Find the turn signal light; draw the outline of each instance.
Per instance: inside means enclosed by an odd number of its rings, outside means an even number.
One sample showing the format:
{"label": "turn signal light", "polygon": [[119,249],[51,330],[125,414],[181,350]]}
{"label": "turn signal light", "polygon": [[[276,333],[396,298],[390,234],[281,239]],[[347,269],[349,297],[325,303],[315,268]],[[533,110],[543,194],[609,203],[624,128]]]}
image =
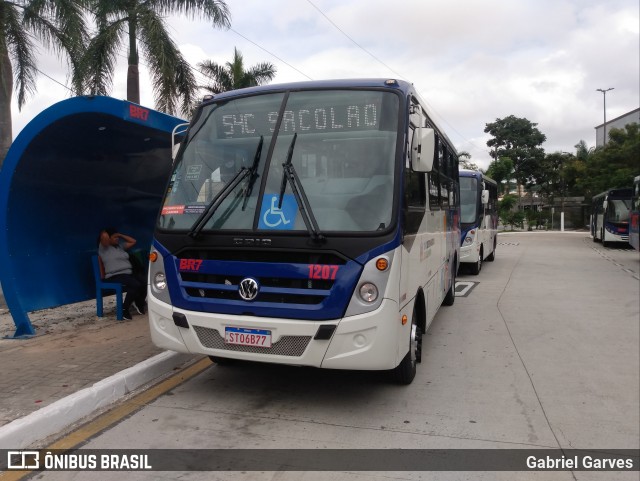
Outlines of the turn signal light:
{"label": "turn signal light", "polygon": [[158,258],[158,256],[157,252],[154,251],[149,254],[149,261],[152,262],[156,262]]}
{"label": "turn signal light", "polygon": [[389,264],[388,260],[385,258],[378,258],[376,262],[376,268],[380,271],[384,271],[388,268]]}
{"label": "turn signal light", "polygon": [[401,319],[402,325],[406,325],[407,321],[408,323],[408,319],[407,315],[403,315]]}

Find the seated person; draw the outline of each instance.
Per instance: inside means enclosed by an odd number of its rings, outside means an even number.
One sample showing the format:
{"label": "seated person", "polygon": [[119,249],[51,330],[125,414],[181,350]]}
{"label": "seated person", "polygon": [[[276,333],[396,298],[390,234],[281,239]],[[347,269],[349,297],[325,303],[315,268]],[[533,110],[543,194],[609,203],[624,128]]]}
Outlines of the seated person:
{"label": "seated person", "polygon": [[[132,320],[129,308],[133,306],[139,314],[144,314],[146,305],[146,281],[143,277],[143,273],[135,272],[127,251],[136,244],[136,240],[130,236],[120,233],[114,228],[109,227],[102,230],[99,236],[98,253],[104,267],[104,278],[110,281],[121,283],[126,294],[123,304],[123,319]],[[124,247],[119,244],[122,239]]]}

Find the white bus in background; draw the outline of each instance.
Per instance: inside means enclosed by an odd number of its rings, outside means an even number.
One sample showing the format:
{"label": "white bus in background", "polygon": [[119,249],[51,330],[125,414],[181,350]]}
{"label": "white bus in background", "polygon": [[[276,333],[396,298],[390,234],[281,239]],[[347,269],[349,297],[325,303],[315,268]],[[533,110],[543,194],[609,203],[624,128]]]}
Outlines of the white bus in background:
{"label": "white bus in background", "polygon": [[629,243],[636,251],[640,251],[640,176],[636,176],[634,179],[632,194],[630,219],[629,230]]}
{"label": "white bus in background", "polygon": [[497,242],[498,208],[498,196],[497,183],[480,172],[468,170],[460,170],[461,220],[461,265],[468,267],[472,274],[477,275],[481,271],[483,261],[494,261]]}
{"label": "white bus in background", "polygon": [[236,359],[334,369],[391,370],[398,383],[407,384],[413,380],[421,357],[423,336],[441,305],[452,305],[460,250],[458,160],[454,146],[428,115],[425,106],[410,82],[374,79],[313,82],[255,87],[216,95],[202,103],[177,154],[174,171],[156,227],[150,265],[149,318],[153,343],[166,349],[207,355],[221,365]]}
{"label": "white bus in background", "polygon": [[592,212],[591,233],[594,242],[602,242],[603,246],[607,246],[612,242],[629,242],[629,223],[631,210],[632,188],[618,188],[616,189],[610,189],[597,195],[592,198]]}

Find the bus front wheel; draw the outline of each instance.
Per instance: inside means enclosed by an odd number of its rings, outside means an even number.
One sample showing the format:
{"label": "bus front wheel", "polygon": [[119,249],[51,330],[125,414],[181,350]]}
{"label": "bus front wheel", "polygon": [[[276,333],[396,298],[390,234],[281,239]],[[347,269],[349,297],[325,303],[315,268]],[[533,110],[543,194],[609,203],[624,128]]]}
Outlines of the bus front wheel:
{"label": "bus front wheel", "polygon": [[470,266],[471,272],[471,274],[475,275],[479,274],[482,268],[483,254],[483,249],[481,246],[479,254],[478,261]]}
{"label": "bus front wheel", "polygon": [[453,266],[452,273],[451,285],[443,301],[443,305],[447,306],[451,306],[455,303],[455,298],[456,270],[457,260],[454,260]]}
{"label": "bus front wheel", "polygon": [[493,262],[495,259],[495,255],[497,244],[497,238],[495,238],[493,244],[493,249],[490,255],[488,257],[487,255],[486,261],[491,262]]}
{"label": "bus front wheel", "polygon": [[409,351],[397,367],[392,371],[394,379],[398,384],[405,385],[411,384],[415,377],[417,368],[417,363],[421,361],[422,341],[422,332],[418,324],[418,319],[415,306],[414,305],[410,334],[410,340]]}

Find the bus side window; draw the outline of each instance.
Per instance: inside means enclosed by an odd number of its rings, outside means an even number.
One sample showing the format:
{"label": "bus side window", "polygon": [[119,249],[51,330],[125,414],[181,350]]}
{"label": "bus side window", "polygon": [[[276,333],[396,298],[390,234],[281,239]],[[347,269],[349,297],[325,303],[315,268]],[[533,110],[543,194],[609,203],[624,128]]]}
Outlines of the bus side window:
{"label": "bus side window", "polygon": [[440,140],[436,134],[437,149],[438,155],[434,156],[433,169],[428,175],[429,181],[429,207],[431,211],[440,210],[440,177],[439,173],[440,169],[440,160],[442,156],[442,145]]}
{"label": "bus side window", "polygon": [[438,163],[440,167],[440,203],[441,207],[447,209],[449,206],[449,200],[450,172],[448,162],[448,150],[444,144],[440,144],[442,148],[438,150],[439,159]]}

